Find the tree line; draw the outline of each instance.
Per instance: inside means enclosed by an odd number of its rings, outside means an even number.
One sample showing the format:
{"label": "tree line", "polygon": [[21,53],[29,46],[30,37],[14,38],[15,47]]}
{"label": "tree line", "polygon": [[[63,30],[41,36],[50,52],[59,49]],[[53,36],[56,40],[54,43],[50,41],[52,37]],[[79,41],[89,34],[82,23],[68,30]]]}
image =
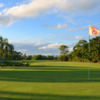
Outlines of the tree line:
{"label": "tree line", "polygon": [[[73,47],[73,51],[69,53],[68,48],[69,47],[65,45],[61,45],[59,48],[60,52],[61,50],[60,55],[56,56],[52,56],[50,55],[46,56],[42,55],[29,55],[27,56],[26,54],[22,54],[21,52],[14,51],[14,47],[13,45],[8,43],[8,39],[2,39],[4,38],[0,36],[0,60],[1,58],[0,63],[1,66],[3,60],[3,67],[4,65],[6,60],[54,60],[69,61],[87,62],[90,60],[92,62],[100,62],[100,36],[95,38],[90,39],[90,41],[88,42],[85,40],[79,40],[77,44]],[[90,55],[89,52],[89,43],[90,45]]]}
{"label": "tree line", "polygon": [[[90,62],[100,62],[100,36],[95,38],[90,39],[90,41],[88,42],[85,40],[79,40],[79,41],[74,47],[72,52],[67,55],[68,56],[68,60],[71,61],[87,62],[90,60]],[[89,50],[90,48],[90,53],[89,54]],[[90,47],[89,46],[90,44]]]}

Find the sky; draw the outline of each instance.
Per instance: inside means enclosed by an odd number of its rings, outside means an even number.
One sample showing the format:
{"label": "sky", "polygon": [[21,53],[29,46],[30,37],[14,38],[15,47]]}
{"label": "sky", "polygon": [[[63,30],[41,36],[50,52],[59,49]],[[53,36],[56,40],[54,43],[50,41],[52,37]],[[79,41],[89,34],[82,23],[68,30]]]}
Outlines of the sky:
{"label": "sky", "polygon": [[[14,50],[29,55],[35,55],[39,54],[44,55],[58,55],[60,54],[60,50],[58,49],[60,45],[65,45],[69,47],[69,51],[71,52],[76,43],[81,39],[84,39],[88,41],[89,35],[89,25],[91,25],[99,29],[100,31],[100,0],[0,0],[0,36],[1,36],[8,39],[9,43],[14,45]],[[92,39],[96,36],[91,36]]]}

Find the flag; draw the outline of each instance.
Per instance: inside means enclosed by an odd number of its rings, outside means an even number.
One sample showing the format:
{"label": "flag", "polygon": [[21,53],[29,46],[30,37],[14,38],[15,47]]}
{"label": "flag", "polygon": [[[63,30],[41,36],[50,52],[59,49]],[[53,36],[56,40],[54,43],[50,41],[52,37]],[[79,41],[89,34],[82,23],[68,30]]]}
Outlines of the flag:
{"label": "flag", "polygon": [[96,28],[90,25],[89,26],[89,35],[98,35],[99,34],[99,30]]}

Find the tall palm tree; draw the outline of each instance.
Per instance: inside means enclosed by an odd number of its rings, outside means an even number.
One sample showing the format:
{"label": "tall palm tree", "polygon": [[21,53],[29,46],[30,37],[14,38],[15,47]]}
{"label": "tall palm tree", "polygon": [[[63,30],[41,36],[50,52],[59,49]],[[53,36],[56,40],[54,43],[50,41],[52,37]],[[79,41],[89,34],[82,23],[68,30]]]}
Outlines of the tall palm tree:
{"label": "tall palm tree", "polygon": [[[8,39],[3,39],[2,35],[1,37],[0,35],[0,57],[1,61],[0,62],[0,66],[2,66],[2,68],[5,64],[6,60],[6,58],[9,51],[10,55],[12,55],[12,52],[14,49],[13,45],[8,43]],[[3,54],[5,54],[3,66],[2,64],[2,58]]]}
{"label": "tall palm tree", "polygon": [[2,57],[4,45],[4,41],[2,36],[0,36],[0,55],[1,61],[0,62],[0,66],[2,66]]}
{"label": "tall palm tree", "polygon": [[9,54],[11,57],[14,49],[14,46],[12,44],[8,44],[7,40],[5,43],[5,56],[3,66],[5,65],[6,60],[8,52],[9,52]]}

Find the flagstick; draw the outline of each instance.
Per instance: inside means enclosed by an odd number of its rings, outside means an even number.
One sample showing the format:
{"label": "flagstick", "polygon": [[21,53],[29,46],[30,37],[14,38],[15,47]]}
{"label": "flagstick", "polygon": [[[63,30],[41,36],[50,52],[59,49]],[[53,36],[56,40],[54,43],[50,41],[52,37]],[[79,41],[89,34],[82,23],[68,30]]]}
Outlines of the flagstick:
{"label": "flagstick", "polygon": [[88,72],[88,81],[90,81],[90,34],[89,36],[89,61]]}
{"label": "flagstick", "polygon": [[89,60],[88,73],[88,81],[90,81],[90,35],[98,35],[100,31],[96,28],[91,26],[90,24],[89,27]]}

